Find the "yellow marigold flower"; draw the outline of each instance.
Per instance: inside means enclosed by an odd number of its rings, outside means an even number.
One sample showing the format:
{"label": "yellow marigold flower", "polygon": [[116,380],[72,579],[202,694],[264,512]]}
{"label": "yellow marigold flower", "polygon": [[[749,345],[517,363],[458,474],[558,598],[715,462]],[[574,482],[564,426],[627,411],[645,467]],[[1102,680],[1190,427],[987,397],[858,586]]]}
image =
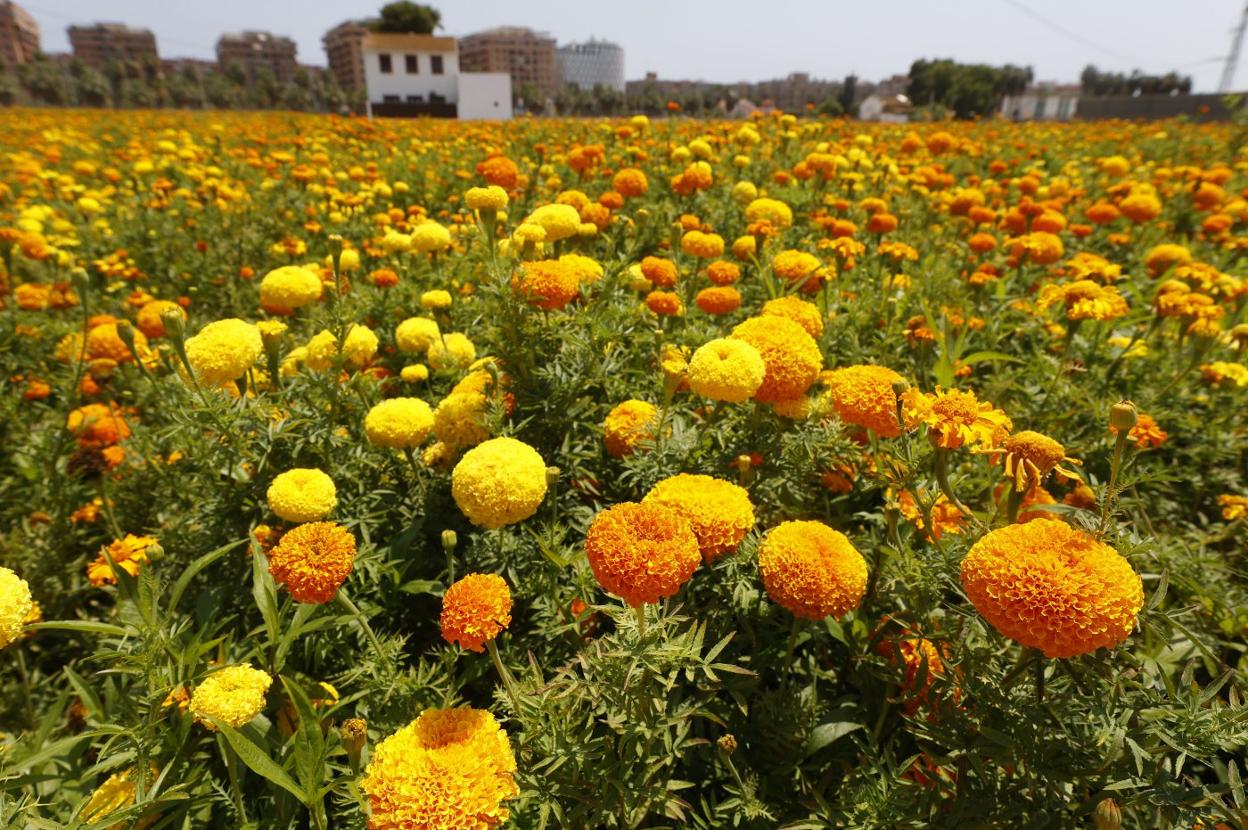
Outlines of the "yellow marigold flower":
{"label": "yellow marigold flower", "polygon": [[[124,538],[116,540],[104,547],[94,560],[88,565],[87,574],[90,584],[95,587],[117,584],[117,574],[113,567],[119,568],[131,576],[137,576],[143,564],[147,562],[149,549],[158,544],[156,537],[126,534]],[[112,559],[113,565],[109,563],[108,558]]]}
{"label": "yellow marigold flower", "polygon": [[761,309],[761,316],[766,317],[771,316],[787,318],[797,323],[813,338],[817,339],[823,334],[824,326],[821,312],[815,304],[805,301],[795,296],[790,295],[766,301]]}
{"label": "yellow marigold flower", "polygon": [[818,287],[820,280],[817,272],[821,269],[822,264],[818,258],[807,252],[789,249],[780,252],[772,259],[772,268],[776,275],[802,290]]}
{"label": "yellow marigold flower", "polygon": [[34,606],[28,583],[8,568],[0,567],[0,650],[21,637],[23,624],[31,612]]}
{"label": "yellow marigold flower", "polygon": [[1189,249],[1182,245],[1171,243],[1164,243],[1155,246],[1149,250],[1145,256],[1145,263],[1150,275],[1155,278],[1160,276],[1173,266],[1191,263],[1194,259]]}
{"label": "yellow marigold flower", "polygon": [[496,638],[511,622],[512,597],[505,580],[500,576],[493,574],[472,573],[455,582],[445,591],[440,618],[441,636],[447,643],[457,643],[463,648],[480,653],[486,643]]}
{"label": "yellow marigold flower", "polygon": [[501,826],[510,815],[501,802],[520,793],[514,781],[516,765],[508,739],[490,712],[464,707],[425,710],[417,719],[377,744],[359,787],[369,799],[369,830],[441,830],[452,828],[487,830]]}
{"label": "yellow marigold flower", "polygon": [[398,325],[395,332],[395,341],[400,351],[407,353],[423,353],[427,351],[433,342],[440,338],[440,331],[437,322],[429,318],[413,317],[405,320]]}
{"label": "yellow marigold flower", "polygon": [[410,233],[411,244],[412,250],[424,253],[436,253],[451,247],[451,238],[449,230],[437,222],[428,221],[417,225]]}
{"label": "yellow marigold flower", "polygon": [[[135,357],[119,335],[117,323],[107,323],[91,327],[87,335],[87,355],[89,359],[114,361],[118,364],[132,363]],[[148,346],[146,337],[142,331],[132,331],[135,349],[141,357],[148,353]]]}
{"label": "yellow marigold flower", "polygon": [[321,298],[323,289],[322,281],[318,273],[309,268],[295,265],[286,265],[270,271],[261,281],[259,291],[261,308],[270,313],[287,313],[315,302]]}
{"label": "yellow marigold flower", "polygon": [[1067,319],[1072,320],[1092,319],[1097,320],[1110,320],[1126,315],[1129,309],[1125,300],[1119,293],[1115,286],[1103,286],[1091,280],[1080,280],[1066,284],[1049,284],[1042,287],[1037,302],[1038,308],[1045,309],[1059,302],[1063,304]]}
{"label": "yellow marigold flower", "polygon": [[279,474],[273,481],[267,491],[268,504],[273,513],[287,521],[297,523],[318,521],[330,513],[337,505],[336,488],[332,479],[323,471],[313,468],[297,468]]}
{"label": "yellow marigold flower", "polygon": [[[134,779],[138,771],[138,767],[131,767],[113,774],[94,790],[89,800],[78,815],[78,819],[89,824],[94,824],[121,810],[134,805],[137,789]],[[130,825],[130,821],[120,821],[110,826],[107,830],[122,830]],[[154,818],[142,819],[134,826],[142,828],[153,823]],[[153,764],[150,769],[153,778],[159,773],[158,768]]]}
{"label": "yellow marigold flower", "polygon": [[745,401],[755,394],[763,382],[767,368],[757,349],[743,340],[720,338],[708,342],[696,350],[688,365],[688,379],[690,387],[695,393],[714,400],[737,403]]}
{"label": "yellow marigold flower", "polygon": [[680,244],[682,252],[703,259],[714,259],[722,256],[724,249],[724,239],[717,234],[694,230],[686,232],[682,237]]}
{"label": "yellow marigold flower", "polygon": [[516,295],[535,307],[548,311],[562,309],[578,296],[580,289],[579,269],[571,263],[560,260],[541,260],[522,263],[512,277],[512,289]]}
{"label": "yellow marigold flower", "polygon": [[248,723],[264,709],[265,696],[272,682],[270,675],[244,663],[229,666],[210,675],[196,687],[192,695],[189,709],[195,719],[214,732],[217,728],[210,719],[219,721],[234,729],[240,728]]}
{"label": "yellow marigold flower", "polygon": [[1004,526],[988,533],[973,545],[961,564],[961,582],[972,604],[998,631],[1025,646],[1040,649],[1048,658],[1067,658],[1118,645],[1130,634],[1143,603],[1142,581],[1129,564],[1116,550],[1085,533],[1053,519]]}
{"label": "yellow marigold flower", "polygon": [[508,195],[505,189],[496,185],[492,185],[485,187],[472,187],[465,193],[465,203],[471,210],[492,211],[499,211],[506,207],[509,201]]}
{"label": "yellow marigold flower", "polygon": [[276,546],[269,551],[269,572],[277,583],[286,586],[294,600],[301,603],[322,604],[330,602],[352,571],[356,550],[356,543],[353,535],[340,525],[330,522],[309,522],[301,525],[284,534]]}
{"label": "yellow marigold flower", "polygon": [[688,371],[688,365],[689,353],[687,348],[668,343],[663,345],[660,361],[661,368],[667,380],[672,383],[679,383],[683,381]]}
{"label": "yellow marigold flower", "polygon": [[[930,532],[926,525],[925,519],[914,494],[908,490],[903,490],[897,497],[899,513],[919,530],[925,538],[939,540],[945,534],[960,535],[965,529],[966,520],[960,509],[952,503],[942,494],[938,494],[930,509],[932,525]],[[927,494],[920,488],[919,499],[927,500]]]}
{"label": "yellow marigold flower", "polygon": [[560,256],[557,261],[573,272],[581,284],[589,285],[595,283],[603,277],[604,273],[603,265],[591,258],[577,253],[568,253]]}
{"label": "yellow marigold flower", "polygon": [[1065,448],[1056,440],[1035,431],[1025,430],[1006,437],[998,447],[987,448],[992,454],[993,464],[1004,458],[1004,472],[1007,479],[1013,482],[1014,488],[1017,492],[1023,493],[1040,486],[1044,478],[1054,471],[1070,479],[1080,479],[1077,472],[1061,466],[1063,462],[1078,464],[1082,463],[1065,455]]}
{"label": "yellow marigold flower", "polygon": [[798,324],[786,317],[752,317],[734,327],[731,337],[748,343],[758,351],[766,367],[765,379],[755,394],[754,399],[765,404],[791,399],[804,395],[816,378],[822,365],[822,355],[814,339]]}
{"label": "yellow marigold flower", "polygon": [[968,442],[978,446],[989,447],[1001,442],[1013,428],[1012,421],[1000,410],[987,401],[980,402],[973,391],[943,390],[939,389],[933,394],[927,394],[911,388],[903,397],[903,409],[908,429],[923,424],[927,425],[929,438],[935,446],[946,449],[956,449]]}
{"label": "yellow marigold flower", "polygon": [[1122,200],[1118,205],[1120,212],[1134,223],[1141,223],[1150,221],[1160,214],[1162,206],[1160,201],[1154,193],[1144,192],[1134,192]]}
{"label": "yellow marigold flower", "polygon": [[875,365],[854,365],[823,373],[821,379],[826,388],[825,396],[843,422],[874,431],[880,437],[890,438],[897,437],[902,433],[899,422],[895,384],[903,382],[903,377],[892,369]]}
{"label": "yellow marigold flower", "polygon": [[543,226],[532,223],[522,223],[517,227],[513,233],[513,238],[519,245],[523,246],[527,244],[538,244],[544,242],[546,238],[546,231]]}
{"label": "yellow marigold flower", "polygon": [[531,446],[512,438],[502,437],[487,440],[466,453],[456,465],[452,474],[452,495],[459,508],[473,524],[492,530],[527,519],[537,511],[547,492],[546,466],[540,455]]}
{"label": "yellow marigold flower", "polygon": [[422,307],[428,310],[439,310],[449,308],[453,301],[450,292],[445,290],[432,290],[423,292],[420,299],[420,303]]}
{"label": "yellow marigold flower", "polygon": [[531,224],[541,227],[545,232],[543,239],[538,241],[554,242],[577,235],[581,224],[579,214],[576,208],[565,204],[548,204],[535,209],[521,224]]}
{"label": "yellow marigold flower", "polygon": [[591,523],[585,539],[586,554],[595,577],[605,590],[622,598],[633,607],[674,595],[689,579],[701,561],[698,541],[688,522],[673,510],[656,502],[625,502],[599,512]]}
{"label": "yellow marigold flower", "polygon": [[682,473],[660,481],[643,498],[644,504],[659,504],[670,509],[688,522],[693,531],[704,559],[709,563],[734,550],[754,526],[755,517],[748,493],[736,484],[704,475]]}
{"label": "yellow marigold flower", "polygon": [[1240,387],[1248,386],[1248,368],[1236,363],[1221,361],[1216,361],[1209,364],[1203,364],[1199,367],[1204,381],[1214,385],[1220,385]]}
{"label": "yellow marigold flower", "polygon": [[611,456],[617,458],[630,454],[645,442],[654,440],[659,418],[658,409],[651,403],[635,399],[623,402],[614,407],[607,415],[603,425],[604,437],[607,453]]}
{"label": "yellow marigold flower", "polygon": [[[1248,518],[1248,497],[1231,494],[1223,494],[1218,497],[1218,503],[1222,509],[1222,517],[1228,521],[1233,521]],[[3,635],[0,633],[0,644],[3,640]]]}
{"label": "yellow marigold flower", "polygon": [[434,413],[426,402],[417,398],[400,397],[382,401],[371,408],[365,419],[365,430],[368,440],[375,445],[395,449],[413,448],[422,444],[434,426]]}
{"label": "yellow marigold flower", "polygon": [[427,358],[430,366],[437,370],[459,368],[466,368],[476,360],[476,350],[474,345],[468,337],[460,332],[450,333],[433,340],[428,347]]}
{"label": "yellow marigold flower", "polygon": [[[758,187],[749,181],[738,181],[732,188],[731,195],[734,201],[743,206],[747,206],[758,197]],[[745,158],[748,163],[748,157],[739,156],[736,158]]]}
{"label": "yellow marigold flower", "polygon": [[759,567],[768,597],[801,619],[818,620],[830,615],[838,619],[857,607],[865,592],[867,581],[867,566],[865,560],[844,534],[816,521],[788,521],[768,530],[759,547]]}
{"label": "yellow marigold flower", "polygon": [[187,359],[199,382],[211,388],[241,378],[255,363],[263,351],[263,343],[259,330],[253,325],[236,317],[208,323],[199,333],[186,341],[185,348]]}
{"label": "yellow marigold flower", "polygon": [[[379,343],[376,334],[367,327],[355,324],[350,329],[342,349],[342,356],[346,363],[357,368],[364,366],[375,356]],[[308,342],[305,360],[306,365],[316,371],[325,371],[333,366],[338,356],[338,342],[336,336],[328,330],[322,330]]]}
{"label": "yellow marigold flower", "polygon": [[429,376],[429,370],[427,366],[423,364],[411,364],[413,365],[404,366],[400,372],[400,376],[403,381],[409,383],[418,383],[427,380]]}
{"label": "yellow marigold flower", "polygon": [[473,391],[453,392],[441,401],[434,412],[434,421],[433,430],[439,441],[452,448],[462,448],[476,445],[490,437],[486,426],[486,412],[488,401],[484,393]]}
{"label": "yellow marigold flower", "polygon": [[775,228],[786,229],[792,225],[793,219],[792,209],[785,203],[775,199],[763,197],[755,199],[748,204],[745,211],[745,218],[748,223],[766,221]]}

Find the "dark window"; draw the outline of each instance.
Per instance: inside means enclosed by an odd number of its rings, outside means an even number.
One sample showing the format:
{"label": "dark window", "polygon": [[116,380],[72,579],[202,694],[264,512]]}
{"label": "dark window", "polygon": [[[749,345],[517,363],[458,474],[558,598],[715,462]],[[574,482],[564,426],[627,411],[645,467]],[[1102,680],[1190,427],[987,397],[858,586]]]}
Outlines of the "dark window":
{"label": "dark window", "polygon": [[405,56],[405,68],[407,74],[418,74],[418,55],[409,54]]}
{"label": "dark window", "polygon": [[379,54],[379,60],[380,72],[384,74],[392,74],[392,62],[391,55],[383,53],[384,54]]}
{"label": "dark window", "polygon": [[435,92],[431,92],[429,97],[430,103],[444,103],[446,100],[445,96]]}
{"label": "dark window", "polygon": [[389,95],[383,95],[383,102],[388,104],[401,103],[401,96],[388,94]]}
{"label": "dark window", "polygon": [[419,104],[424,103],[423,95],[416,94],[418,95],[408,95],[406,98],[407,103],[414,104]]}
{"label": "dark window", "polygon": [[439,55],[435,55],[431,57],[431,69],[432,73],[438,75],[443,74],[443,57]]}

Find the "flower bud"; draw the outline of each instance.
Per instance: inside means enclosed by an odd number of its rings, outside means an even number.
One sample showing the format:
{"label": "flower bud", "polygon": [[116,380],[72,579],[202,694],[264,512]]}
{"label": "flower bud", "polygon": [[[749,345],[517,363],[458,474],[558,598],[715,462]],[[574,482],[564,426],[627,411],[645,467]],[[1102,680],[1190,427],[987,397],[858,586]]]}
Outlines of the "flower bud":
{"label": "flower bud", "polygon": [[174,308],[170,307],[161,312],[161,318],[166,334],[175,342],[180,342],[185,338],[184,312],[179,308]]}
{"label": "flower bud", "polygon": [[445,552],[452,555],[456,549],[458,541],[457,533],[453,530],[443,530],[441,537],[442,545]]}
{"label": "flower bud", "polygon": [[911,388],[909,382],[903,378],[893,382],[892,385],[892,389],[895,395],[899,398],[903,396]]}
{"label": "flower bud", "polygon": [[1098,803],[1093,813],[1093,820],[1097,830],[1119,830],[1122,825],[1121,809],[1113,798],[1107,798]]}
{"label": "flower bud", "polygon": [[1231,338],[1237,348],[1243,350],[1248,348],[1248,323],[1242,323],[1233,327],[1230,331]]}
{"label": "flower bud", "polygon": [[727,755],[731,755],[737,750],[737,741],[734,735],[728,733],[719,737],[716,743],[719,750]]}
{"label": "flower bud", "polygon": [[1138,423],[1138,411],[1134,403],[1126,399],[1110,407],[1109,420],[1111,429],[1120,434],[1126,434]]}
{"label": "flower bud", "polygon": [[70,275],[71,283],[75,291],[81,296],[85,294],[90,288],[90,281],[89,276],[85,270],[81,268],[74,268]]}
{"label": "flower bud", "polygon": [[562,473],[561,468],[554,466],[548,466],[546,469],[546,481],[548,487],[556,485]]}

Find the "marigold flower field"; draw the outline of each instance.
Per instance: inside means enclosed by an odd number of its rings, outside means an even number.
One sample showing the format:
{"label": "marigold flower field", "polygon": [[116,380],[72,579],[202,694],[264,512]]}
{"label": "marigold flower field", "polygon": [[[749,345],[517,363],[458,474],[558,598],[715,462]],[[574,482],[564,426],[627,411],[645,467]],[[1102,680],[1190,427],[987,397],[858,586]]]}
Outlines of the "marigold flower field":
{"label": "marigold flower field", "polygon": [[0,359],[3,363],[0,572],[0,826],[150,828],[993,828],[1248,827],[1245,795],[1248,490],[1248,138],[1239,125],[961,122],[880,125],[775,115],[741,121],[655,120],[384,121],[278,114],[8,110],[0,124]]}

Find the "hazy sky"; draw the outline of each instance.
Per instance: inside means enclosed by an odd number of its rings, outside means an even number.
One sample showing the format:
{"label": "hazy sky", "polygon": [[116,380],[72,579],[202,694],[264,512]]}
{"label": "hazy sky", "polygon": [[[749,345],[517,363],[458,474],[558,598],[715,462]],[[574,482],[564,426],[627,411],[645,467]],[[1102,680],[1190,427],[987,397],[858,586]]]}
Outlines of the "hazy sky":
{"label": "hazy sky", "polygon": [[[906,72],[913,58],[949,56],[958,60],[1033,65],[1038,80],[1074,81],[1087,62],[1104,69],[1163,72],[1173,68],[1194,76],[1197,91],[1215,91],[1243,0],[860,0],[851,3],[837,0],[627,0],[620,2],[556,0],[444,0],[432,4],[442,9],[445,34],[460,35],[495,25],[524,25],[551,32],[561,43],[595,36],[616,41],[626,50],[626,78],[633,79],[655,70],[661,77],[725,82],[771,79],[803,70],[818,78],[839,79],[852,71],[868,81]],[[40,21],[45,52],[69,51],[65,28],[70,22],[117,21],[153,29],[162,56],[212,57],[219,32],[246,28],[272,31],[295,38],[301,63],[325,64],[320,35],[344,19],[372,15],[383,0],[16,0]],[[1237,73],[1236,90],[1248,87],[1247,57]]]}

